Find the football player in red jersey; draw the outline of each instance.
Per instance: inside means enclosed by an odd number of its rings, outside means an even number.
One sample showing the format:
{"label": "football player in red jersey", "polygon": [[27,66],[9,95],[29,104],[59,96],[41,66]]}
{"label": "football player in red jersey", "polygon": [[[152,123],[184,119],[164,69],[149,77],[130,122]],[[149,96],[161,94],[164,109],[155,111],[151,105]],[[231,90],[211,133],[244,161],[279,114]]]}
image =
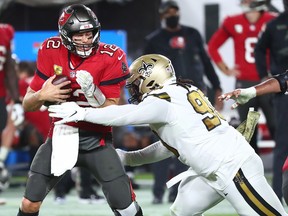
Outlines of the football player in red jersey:
{"label": "football player in red jersey", "polygon": [[[114,45],[105,44],[100,42],[100,23],[92,10],[84,5],[77,4],[65,7],[58,21],[60,37],[52,37],[44,41],[38,53],[36,72],[23,100],[23,106],[26,111],[38,110],[46,101],[57,103],[67,101],[74,101],[82,107],[100,107],[117,104],[120,97],[120,91],[129,75],[127,64],[126,55],[120,48]],[[135,196],[129,179],[126,174],[112,143],[111,127],[83,122],[79,122],[68,125],[64,124],[59,126],[52,123],[50,133],[46,141],[38,150],[30,167],[30,172],[21,206],[17,216],[38,216],[41,204],[47,194],[60,179],[66,171],[71,169],[75,166],[85,167],[92,173],[101,186],[108,203],[113,212],[117,216],[142,216],[142,210],[135,200]],[[60,74],[68,76],[69,80],[57,85],[52,84],[53,79]],[[71,88],[61,88],[69,84]]]}
{"label": "football player in red jersey", "polygon": [[[8,116],[7,115],[6,104],[5,99],[6,101],[8,95],[12,100],[12,104],[14,104],[12,107],[13,114],[14,120],[13,118],[15,124],[20,124],[24,121],[23,113],[23,109],[19,102],[19,98],[18,87],[17,82],[18,82],[16,73],[14,65],[14,60],[12,59],[11,50],[12,41],[14,37],[14,29],[11,25],[7,24],[0,24],[0,36],[1,34],[0,41],[0,111],[1,115],[0,122],[0,134],[1,136],[3,131],[7,124],[7,120]],[[5,171],[4,162],[9,152],[9,148],[5,146],[0,144],[0,186],[7,178],[1,174],[8,173]],[[4,204],[4,200],[0,200],[0,204]]]}
{"label": "football player in red jersey", "polygon": [[[258,35],[260,31],[267,22],[276,17],[276,14],[267,11],[266,0],[241,0],[241,6],[243,10],[243,13],[226,17],[221,26],[212,36],[208,44],[208,51],[211,57],[221,71],[228,76],[234,76],[236,79],[236,88],[244,88],[260,83],[260,78],[256,68],[254,54],[254,49],[255,45],[258,40]],[[255,107],[256,110],[260,106],[265,115],[270,132],[273,135],[275,124],[271,114],[273,112],[269,95],[258,97],[238,109],[239,116],[241,121],[244,121],[250,107]],[[235,66],[233,68],[229,68],[223,59],[219,52],[219,48],[230,38],[233,39],[234,45]],[[256,130],[250,143],[257,153],[258,152],[257,141],[257,130]]]}

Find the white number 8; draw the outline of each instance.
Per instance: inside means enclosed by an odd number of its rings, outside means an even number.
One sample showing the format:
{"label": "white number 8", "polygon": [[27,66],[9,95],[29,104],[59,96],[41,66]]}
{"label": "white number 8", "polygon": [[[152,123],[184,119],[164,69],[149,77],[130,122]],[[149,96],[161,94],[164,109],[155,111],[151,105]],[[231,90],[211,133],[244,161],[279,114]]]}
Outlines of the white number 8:
{"label": "white number 8", "polygon": [[254,50],[255,44],[257,43],[258,39],[257,37],[250,37],[245,40],[245,60],[249,63],[255,63]]}

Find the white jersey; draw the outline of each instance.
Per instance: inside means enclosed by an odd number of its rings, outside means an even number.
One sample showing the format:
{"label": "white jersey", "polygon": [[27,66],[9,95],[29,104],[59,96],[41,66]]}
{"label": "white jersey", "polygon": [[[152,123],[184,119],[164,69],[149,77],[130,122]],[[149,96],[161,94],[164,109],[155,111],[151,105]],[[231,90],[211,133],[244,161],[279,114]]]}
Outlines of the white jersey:
{"label": "white jersey", "polygon": [[128,125],[149,124],[152,130],[156,132],[164,145],[170,150],[185,164],[189,166],[199,175],[205,177],[210,185],[218,189],[222,189],[226,187],[226,182],[232,180],[238,170],[246,159],[255,153],[252,147],[248,144],[243,136],[238,131],[228,124],[226,120],[218,113],[199,89],[193,86],[188,88],[174,84],[166,86],[159,90],[155,90],[144,96],[144,100],[139,105],[133,105],[111,106],[101,109],[91,109],[87,114],[85,119],[96,123],[115,126]]}

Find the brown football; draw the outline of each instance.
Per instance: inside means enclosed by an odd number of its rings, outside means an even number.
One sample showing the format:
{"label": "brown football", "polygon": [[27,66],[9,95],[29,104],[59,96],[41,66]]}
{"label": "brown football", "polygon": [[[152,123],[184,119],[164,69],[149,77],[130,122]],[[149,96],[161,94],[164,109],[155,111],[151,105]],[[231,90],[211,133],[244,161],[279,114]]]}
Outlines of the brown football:
{"label": "brown football", "polygon": [[[52,84],[54,85],[58,85],[64,82],[69,80],[68,76],[64,75],[58,75],[53,79]],[[48,107],[50,105],[57,104],[55,103],[56,102],[46,101],[43,103],[45,104],[43,105]],[[64,86],[60,89],[67,89],[71,88],[71,84],[69,84]]]}

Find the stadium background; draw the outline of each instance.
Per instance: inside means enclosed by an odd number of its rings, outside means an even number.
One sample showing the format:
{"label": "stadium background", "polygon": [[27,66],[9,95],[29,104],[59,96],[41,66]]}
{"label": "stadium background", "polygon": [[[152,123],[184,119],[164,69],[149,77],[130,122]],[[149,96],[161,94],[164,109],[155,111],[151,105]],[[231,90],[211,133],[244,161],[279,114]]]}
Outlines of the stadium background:
{"label": "stadium background", "polygon": [[[145,36],[160,26],[159,20],[158,7],[161,0],[88,0],[87,5],[95,12],[101,23],[103,31],[112,33],[112,42],[114,35],[120,34],[120,41],[114,42],[127,51],[129,63],[141,54]],[[19,33],[30,32],[42,32],[51,31],[48,34],[57,32],[57,22],[60,11],[66,4],[60,4],[61,1],[13,0],[2,0],[0,3],[0,22],[9,23],[13,25],[16,31],[16,36],[23,38]],[[205,41],[209,40],[211,35],[217,28],[225,16],[241,12],[239,5],[240,0],[177,0],[181,10],[181,23],[198,29]],[[112,213],[106,204],[102,205],[82,206],[76,202],[77,196],[72,193],[68,199],[67,205],[57,206],[53,203],[53,198],[52,196],[45,201],[41,215],[60,216],[112,215]],[[169,216],[169,205],[167,202],[160,206],[151,205],[152,195],[151,189],[152,179],[151,174],[139,174],[136,181],[142,186],[136,193],[139,201],[143,207],[146,216]],[[7,198],[8,204],[0,207],[0,216],[15,216],[24,188],[20,187],[13,187],[3,193],[3,197]],[[234,215],[234,211],[225,201],[218,206],[209,211],[207,215]],[[225,92],[232,90],[234,85],[234,78],[224,76],[220,71],[215,67],[220,78],[224,93]],[[234,56],[231,47],[233,42],[229,41],[220,50],[228,64],[233,65]],[[35,51],[41,42],[36,40],[32,47],[21,47],[22,41],[15,40],[15,54],[17,55],[16,50],[31,49],[31,53]],[[271,155],[263,155],[264,160],[264,164],[266,168],[268,179],[271,177],[269,173],[271,164]],[[237,113],[230,110],[231,101],[225,104],[223,113],[228,117],[237,116]],[[282,0],[272,0],[272,5],[280,11],[283,11]],[[16,180],[15,184],[21,183],[24,179]],[[106,36],[102,34],[102,41],[105,41]],[[265,125],[265,119],[259,120]],[[20,60],[28,60],[24,58],[21,57]],[[274,145],[270,143],[268,147]],[[77,1],[81,3],[86,1]]]}

